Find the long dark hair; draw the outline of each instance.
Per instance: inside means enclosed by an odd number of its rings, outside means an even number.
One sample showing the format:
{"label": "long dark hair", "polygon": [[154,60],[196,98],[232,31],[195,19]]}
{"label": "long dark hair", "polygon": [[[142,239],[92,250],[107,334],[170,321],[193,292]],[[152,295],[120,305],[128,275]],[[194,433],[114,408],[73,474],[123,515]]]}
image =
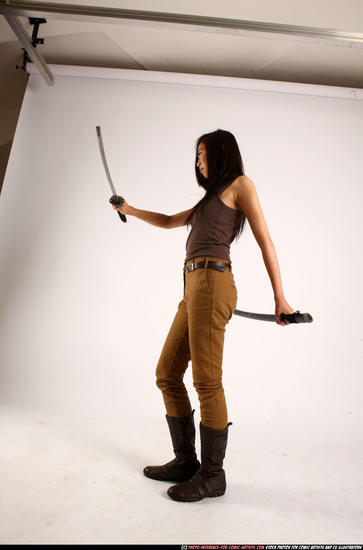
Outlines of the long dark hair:
{"label": "long dark hair", "polygon": [[[203,198],[196,204],[187,220],[186,225],[191,225],[195,214],[213,197],[217,195],[220,191],[231,183],[238,177],[245,174],[241,154],[236,140],[233,134],[221,129],[203,135],[196,141],[195,171],[197,182],[206,192]],[[198,149],[201,143],[205,146],[208,166],[208,178],[204,177],[199,170],[197,165],[198,159]],[[243,215],[235,236],[238,237],[242,232],[245,220],[245,216]]]}

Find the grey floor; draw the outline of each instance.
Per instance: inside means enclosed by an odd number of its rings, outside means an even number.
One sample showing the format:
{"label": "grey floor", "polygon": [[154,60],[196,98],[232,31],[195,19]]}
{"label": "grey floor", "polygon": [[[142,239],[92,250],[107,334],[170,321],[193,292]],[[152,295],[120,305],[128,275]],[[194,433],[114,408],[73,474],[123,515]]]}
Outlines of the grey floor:
{"label": "grey floor", "polygon": [[164,419],[151,421],[148,426],[137,419],[125,418],[121,421],[114,418],[77,414],[69,415],[2,406],[1,411],[0,524],[0,544],[199,544],[203,543],[226,544],[357,544],[363,541],[362,449],[348,442],[339,444],[319,441],[264,434],[255,429],[248,433],[240,427],[232,427],[225,466],[228,479],[226,496],[191,504],[172,502],[166,494],[168,484],[152,481],[142,475],[143,465],[170,459],[170,445]]}

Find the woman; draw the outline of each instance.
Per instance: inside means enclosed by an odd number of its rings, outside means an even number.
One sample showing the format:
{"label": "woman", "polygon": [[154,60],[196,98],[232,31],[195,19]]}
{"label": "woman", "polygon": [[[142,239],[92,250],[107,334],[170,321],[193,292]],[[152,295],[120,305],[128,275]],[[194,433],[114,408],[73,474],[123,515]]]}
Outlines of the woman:
{"label": "woman", "polygon": [[[184,293],[162,351],[156,370],[156,382],[163,395],[168,423],[175,455],[175,459],[162,466],[147,466],[144,470],[145,476],[157,480],[178,482],[168,490],[168,496],[177,501],[190,502],[223,495],[226,488],[225,472],[222,467],[226,449],[229,423],[222,381],[222,360],[225,328],[236,308],[237,294],[231,269],[230,254],[230,243],[241,234],[246,217],[259,246],[274,293],[276,322],[283,326],[280,315],[294,312],[284,297],[276,252],[268,231],[253,183],[244,173],[243,164],[236,139],[230,132],[219,130],[201,136],[197,141],[195,165],[197,182],[207,192],[194,208],[171,216],[137,209],[124,202],[122,206],[112,208],[156,226],[169,229],[187,225],[192,226],[186,244],[186,255],[184,267]],[[183,379],[190,360],[192,364],[193,384],[196,389],[200,403],[201,465],[197,459],[195,449],[195,430],[192,410]]]}

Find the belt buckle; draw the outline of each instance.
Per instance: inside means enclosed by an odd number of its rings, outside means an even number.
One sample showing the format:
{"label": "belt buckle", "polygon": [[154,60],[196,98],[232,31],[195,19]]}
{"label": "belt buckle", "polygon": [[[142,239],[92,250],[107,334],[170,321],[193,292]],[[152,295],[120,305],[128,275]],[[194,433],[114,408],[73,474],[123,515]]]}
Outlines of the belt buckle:
{"label": "belt buckle", "polygon": [[189,264],[190,271],[194,271],[196,269],[195,264],[195,260],[193,259],[191,264]]}

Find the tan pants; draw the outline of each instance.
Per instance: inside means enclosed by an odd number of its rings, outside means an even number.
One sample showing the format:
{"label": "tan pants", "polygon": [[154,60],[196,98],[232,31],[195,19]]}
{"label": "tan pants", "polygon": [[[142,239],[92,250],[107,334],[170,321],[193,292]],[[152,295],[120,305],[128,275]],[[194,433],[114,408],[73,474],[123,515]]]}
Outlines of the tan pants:
{"label": "tan pants", "polygon": [[[200,403],[201,421],[204,426],[218,430],[225,429],[228,423],[226,402],[222,382],[222,365],[225,328],[236,307],[237,293],[232,272],[228,267],[224,273],[207,267],[185,273],[184,297],[179,306],[166,340],[156,370],[156,382],[163,395],[167,415],[180,418],[192,414],[192,409],[183,379],[190,359],[192,363],[193,384],[197,391]],[[208,260],[224,261],[217,258],[208,258]],[[194,258],[196,262],[207,258]]]}

